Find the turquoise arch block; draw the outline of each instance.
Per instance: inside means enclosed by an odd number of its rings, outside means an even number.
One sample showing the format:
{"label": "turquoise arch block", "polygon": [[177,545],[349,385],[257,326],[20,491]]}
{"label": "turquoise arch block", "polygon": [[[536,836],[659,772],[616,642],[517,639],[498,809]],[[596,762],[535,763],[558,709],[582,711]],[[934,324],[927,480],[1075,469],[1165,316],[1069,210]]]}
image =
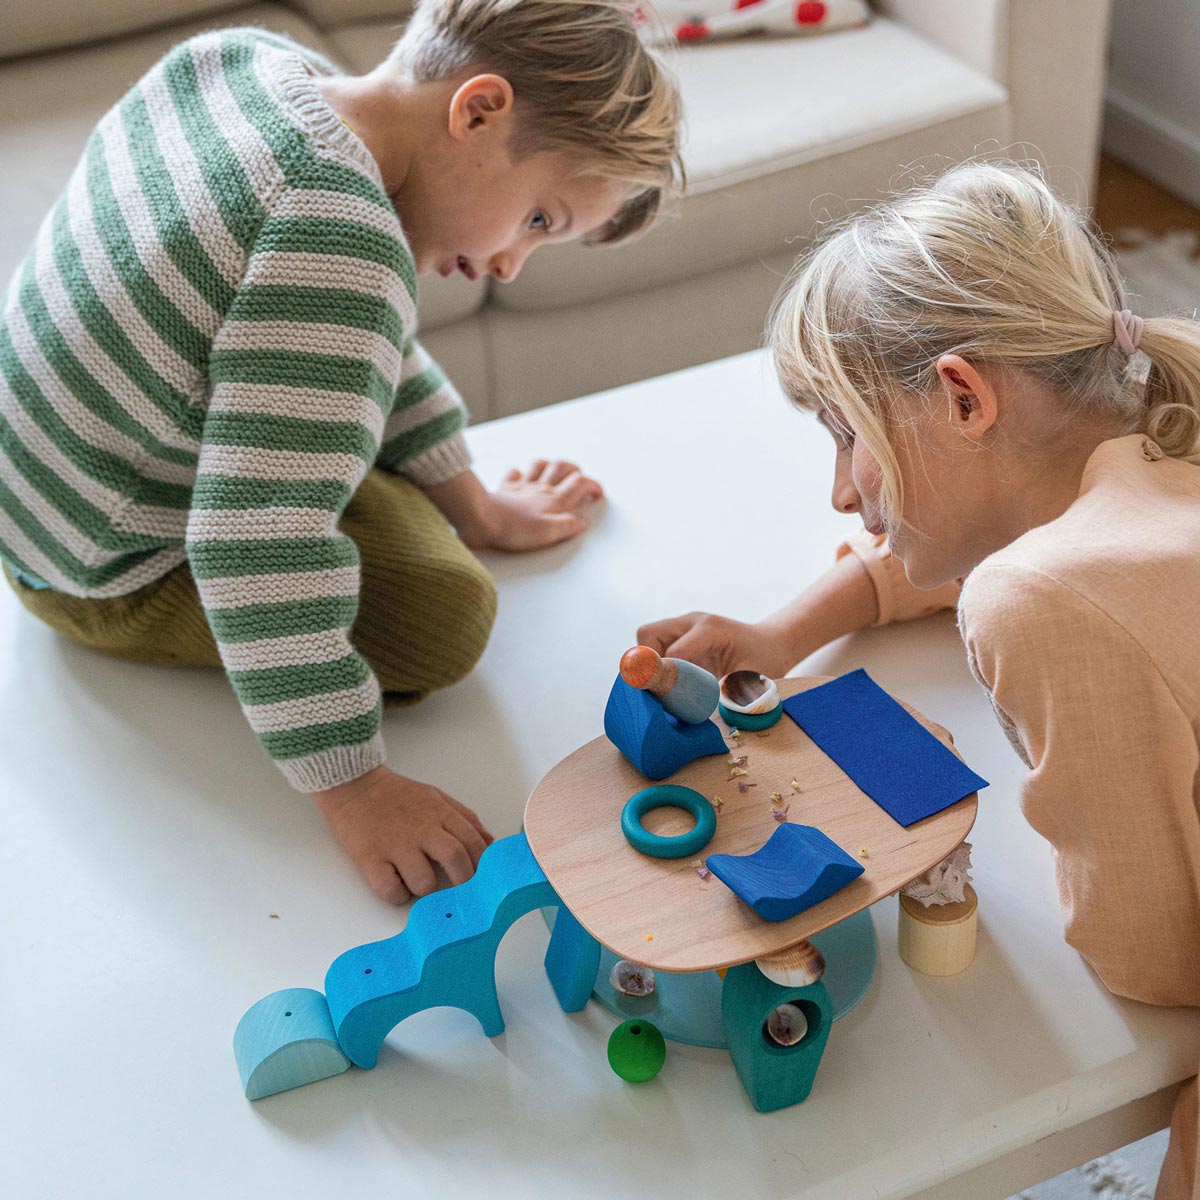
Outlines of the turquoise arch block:
{"label": "turquoise arch block", "polygon": [[261,999],[245,1013],[234,1034],[234,1050],[246,1097],[254,1100],[336,1075],[348,1069],[352,1063],[339,1046],[325,997],[313,989],[297,988],[278,991]]}
{"label": "turquoise arch block", "polygon": [[[832,1003],[822,981],[800,988],[785,988],[767,979],[752,962],[728,969],[722,992],[722,1018],[729,1051],[739,1078],[754,1108],[760,1112],[773,1111],[802,1102],[810,1094],[829,1035],[833,1017]],[[769,1013],[782,1004],[792,1004],[802,1009],[809,1023],[805,1037],[793,1047],[780,1047],[769,1038],[764,1029]]]}
{"label": "turquoise arch block", "polygon": [[[501,1033],[505,1027],[495,987],[494,962],[499,943],[513,922],[532,909],[561,903],[535,860],[523,833],[494,842],[482,855],[475,876],[462,885],[421,898],[412,907],[406,928],[395,937],[353,948],[334,961],[325,978],[325,993],[337,1040],[353,1064],[372,1069],[385,1037],[400,1022],[417,1011],[440,1006],[458,1007],[476,1016],[488,1037]],[[576,1011],[586,1004],[598,969],[600,946],[573,918],[557,921],[546,956],[546,968],[564,1011]]]}

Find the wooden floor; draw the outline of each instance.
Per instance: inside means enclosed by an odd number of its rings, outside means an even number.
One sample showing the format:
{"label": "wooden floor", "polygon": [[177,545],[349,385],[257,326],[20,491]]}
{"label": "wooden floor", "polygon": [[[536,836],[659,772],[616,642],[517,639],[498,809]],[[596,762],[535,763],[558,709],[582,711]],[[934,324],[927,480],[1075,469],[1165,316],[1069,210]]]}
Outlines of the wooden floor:
{"label": "wooden floor", "polygon": [[1200,233],[1200,210],[1138,174],[1113,158],[1101,156],[1095,214],[1096,222],[1118,248],[1129,242],[1122,232],[1133,229],[1156,236],[1181,229]]}

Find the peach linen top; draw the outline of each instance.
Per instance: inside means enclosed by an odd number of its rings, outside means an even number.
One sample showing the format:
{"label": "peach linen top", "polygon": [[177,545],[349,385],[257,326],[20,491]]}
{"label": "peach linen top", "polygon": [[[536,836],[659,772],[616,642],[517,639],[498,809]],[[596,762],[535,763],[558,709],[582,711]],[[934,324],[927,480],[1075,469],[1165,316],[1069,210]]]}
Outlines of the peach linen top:
{"label": "peach linen top", "polygon": [[[1200,1005],[1200,467],[1167,456],[1143,434],[1102,442],[1085,465],[1079,496],[1061,517],[1027,533],[980,564],[965,580],[958,603],[958,620],[972,672],[987,691],[1002,727],[1027,767],[1020,804],[1029,823],[1051,843],[1067,939],[1116,994],[1157,1005]],[[913,588],[881,539],[864,533],[839,551],[855,553],[867,568],[879,597],[880,622],[910,618],[953,603],[953,586],[934,594]],[[1195,1130],[1183,1132],[1194,1172]],[[1182,1193],[1193,1195],[1194,1175]]]}

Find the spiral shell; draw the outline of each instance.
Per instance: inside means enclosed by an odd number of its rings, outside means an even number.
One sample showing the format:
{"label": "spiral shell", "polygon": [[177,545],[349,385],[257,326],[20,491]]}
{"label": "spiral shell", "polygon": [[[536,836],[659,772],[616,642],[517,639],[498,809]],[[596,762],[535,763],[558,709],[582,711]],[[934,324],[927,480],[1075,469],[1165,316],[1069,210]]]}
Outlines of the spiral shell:
{"label": "spiral shell", "polygon": [[652,969],[621,959],[613,967],[610,973],[609,982],[612,987],[626,995],[637,997],[648,996],[654,992],[656,985],[655,975]]}
{"label": "spiral shell", "polygon": [[786,950],[755,960],[760,972],[769,980],[783,987],[804,987],[816,982],[823,976],[826,964],[822,953],[809,940],[804,940]]}
{"label": "spiral shell", "polygon": [[795,1045],[803,1039],[808,1029],[807,1019],[800,1007],[790,1004],[784,1004],[773,1010],[768,1016],[765,1027],[769,1038],[780,1046],[787,1047]]}

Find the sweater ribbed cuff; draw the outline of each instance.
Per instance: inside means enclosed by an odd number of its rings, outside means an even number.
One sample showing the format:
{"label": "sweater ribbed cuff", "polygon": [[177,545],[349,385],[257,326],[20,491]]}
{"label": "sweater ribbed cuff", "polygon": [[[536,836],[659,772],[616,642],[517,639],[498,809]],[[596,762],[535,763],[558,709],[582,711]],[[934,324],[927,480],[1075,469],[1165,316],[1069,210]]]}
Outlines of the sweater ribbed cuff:
{"label": "sweater ribbed cuff", "polygon": [[473,461],[462,432],[457,432],[418,455],[401,463],[396,470],[419,486],[426,487],[443,483],[469,469]]}
{"label": "sweater ribbed cuff", "polygon": [[377,732],[370,740],[353,746],[337,747],[308,756],[276,761],[289,783],[298,790],[308,793],[326,790],[359,777],[383,763],[386,756],[382,735]]}

